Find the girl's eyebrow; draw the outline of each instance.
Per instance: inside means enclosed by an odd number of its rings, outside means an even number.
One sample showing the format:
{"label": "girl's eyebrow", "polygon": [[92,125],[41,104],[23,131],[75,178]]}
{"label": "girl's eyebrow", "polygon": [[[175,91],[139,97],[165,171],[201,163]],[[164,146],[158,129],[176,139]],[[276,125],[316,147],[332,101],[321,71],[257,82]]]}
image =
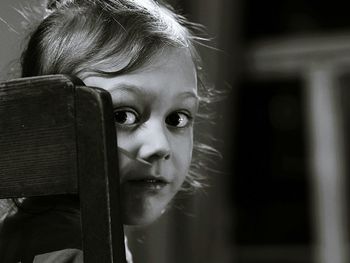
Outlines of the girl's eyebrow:
{"label": "girl's eyebrow", "polygon": [[[112,87],[109,92],[112,93],[120,92],[121,93],[132,93],[138,96],[152,95],[153,94],[146,89],[143,89],[135,85],[127,84],[119,84],[117,85]],[[194,92],[188,91],[183,92],[179,93],[177,97],[180,99],[190,99],[199,100],[199,96]]]}
{"label": "girl's eyebrow", "polygon": [[189,92],[184,92],[179,94],[179,97],[182,99],[189,99],[193,98],[191,99],[199,100],[199,97],[196,93],[188,91]]}
{"label": "girl's eyebrow", "polygon": [[110,91],[108,92],[113,93],[118,92],[123,93],[127,92],[129,93],[133,93],[137,95],[144,95],[145,91],[140,88],[139,87],[135,85],[125,84],[119,84],[117,85],[112,87]]}

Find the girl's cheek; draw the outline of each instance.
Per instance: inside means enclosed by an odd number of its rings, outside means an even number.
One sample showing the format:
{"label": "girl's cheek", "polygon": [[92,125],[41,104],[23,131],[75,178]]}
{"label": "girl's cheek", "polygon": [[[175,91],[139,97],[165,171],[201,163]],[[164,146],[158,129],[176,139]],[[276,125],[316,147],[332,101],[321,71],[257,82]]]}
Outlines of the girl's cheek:
{"label": "girl's cheek", "polygon": [[120,147],[128,151],[131,151],[135,142],[135,137],[134,133],[130,130],[116,127],[116,131],[117,141],[118,147]]}
{"label": "girl's cheek", "polygon": [[119,150],[118,155],[118,160],[119,170],[121,174],[120,176],[122,176],[123,173],[124,175],[128,162],[128,160],[125,155],[123,155]]}
{"label": "girl's cheek", "polygon": [[[133,144],[135,144],[135,141],[124,131],[118,130],[117,133],[117,142],[118,148],[117,146],[118,156],[118,160],[119,170],[121,174],[121,176],[126,173],[127,168],[132,161],[131,156],[136,157],[136,153],[134,153],[133,149],[135,148]],[[127,154],[123,152],[125,151],[129,153],[126,155]]]}
{"label": "girl's cheek", "polygon": [[175,150],[178,160],[177,164],[177,168],[181,170],[186,170],[186,172],[188,171],[192,158],[192,142],[191,140],[187,140],[182,143],[178,143],[174,145]]}

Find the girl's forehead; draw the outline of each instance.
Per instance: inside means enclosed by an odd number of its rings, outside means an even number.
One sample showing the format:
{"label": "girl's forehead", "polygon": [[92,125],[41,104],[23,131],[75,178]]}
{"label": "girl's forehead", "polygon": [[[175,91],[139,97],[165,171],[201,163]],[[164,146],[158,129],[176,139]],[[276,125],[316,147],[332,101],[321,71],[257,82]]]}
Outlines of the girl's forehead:
{"label": "girl's forehead", "polygon": [[[157,53],[147,64],[132,72],[114,77],[105,77],[101,75],[95,74],[86,78],[82,78],[86,85],[91,86],[95,86],[103,88],[111,92],[115,91],[121,87],[138,87],[138,89],[144,89],[149,92],[153,91],[156,92],[166,91],[171,93],[190,92],[196,94],[197,90],[197,78],[196,69],[189,51],[183,48],[167,48]],[[108,70],[105,65],[103,70]]]}

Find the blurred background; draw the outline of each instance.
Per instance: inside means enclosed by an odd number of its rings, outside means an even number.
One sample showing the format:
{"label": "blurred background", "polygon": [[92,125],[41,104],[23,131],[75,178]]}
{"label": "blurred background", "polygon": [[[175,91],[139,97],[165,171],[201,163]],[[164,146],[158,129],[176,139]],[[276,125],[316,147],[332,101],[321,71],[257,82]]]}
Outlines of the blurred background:
{"label": "blurred background", "polygon": [[[201,47],[201,53],[210,79],[218,89],[228,91],[226,99],[215,105],[218,116],[216,127],[205,127],[217,140],[215,147],[223,154],[223,160],[217,160],[214,169],[221,172],[208,174],[210,187],[203,192],[192,195],[179,196],[164,216],[151,226],[139,228],[128,228],[129,243],[135,262],[165,263],[231,263],[349,263],[349,224],[347,206],[349,198],[348,163],[350,116],[349,92],[350,76],[350,22],[346,0],[321,1],[311,0],[268,0],[264,1],[244,0],[168,0],[172,5],[192,21],[205,25],[212,42],[208,44],[216,49]],[[20,51],[24,42],[21,26],[22,17],[14,9],[31,0],[1,0],[0,8],[0,79],[4,80],[19,76],[16,72]]]}

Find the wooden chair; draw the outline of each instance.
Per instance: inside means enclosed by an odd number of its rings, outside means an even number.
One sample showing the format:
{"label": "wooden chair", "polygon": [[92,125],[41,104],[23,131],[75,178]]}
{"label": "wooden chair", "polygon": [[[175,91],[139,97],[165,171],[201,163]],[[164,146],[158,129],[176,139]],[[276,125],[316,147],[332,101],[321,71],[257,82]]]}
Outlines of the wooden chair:
{"label": "wooden chair", "polygon": [[63,75],[51,75],[38,77],[18,79],[0,84],[0,198],[11,198],[41,196],[64,194],[79,194],[81,211],[82,237],[82,242],[84,261],[88,263],[126,262],[125,255],[123,226],[119,211],[119,179],[117,175],[117,150],[116,135],[113,117],[113,108],[110,94],[102,89],[83,86],[82,82]]}

